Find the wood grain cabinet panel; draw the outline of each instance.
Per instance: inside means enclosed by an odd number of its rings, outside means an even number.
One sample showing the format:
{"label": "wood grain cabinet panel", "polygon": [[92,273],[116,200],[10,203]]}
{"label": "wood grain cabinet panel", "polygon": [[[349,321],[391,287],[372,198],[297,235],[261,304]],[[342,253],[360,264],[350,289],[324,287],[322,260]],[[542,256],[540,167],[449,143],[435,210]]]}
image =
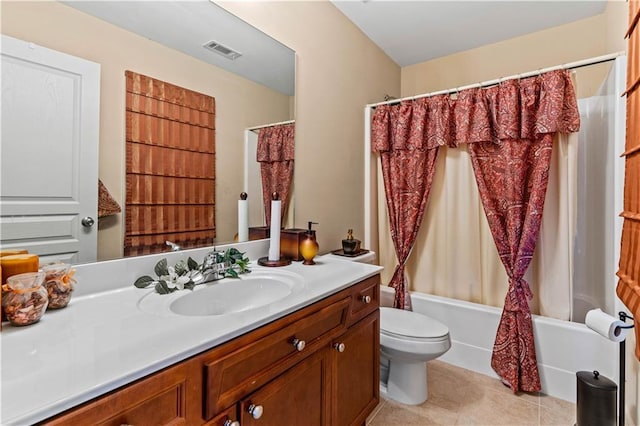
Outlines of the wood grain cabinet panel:
{"label": "wood grain cabinet panel", "polygon": [[139,381],[122,389],[113,392],[94,401],[85,404],[43,423],[49,425],[93,425],[118,426],[127,424],[136,426],[179,425],[187,424],[187,392],[189,385],[188,365],[180,364]]}
{"label": "wood grain cabinet panel", "polygon": [[351,288],[351,302],[349,314],[347,321],[347,327],[368,315],[379,308],[380,302],[379,289],[380,281],[380,277],[376,275],[365,280]]}
{"label": "wood grain cabinet panel", "polygon": [[242,426],[280,426],[284,425],[319,426],[328,425],[328,414],[326,410],[329,389],[327,380],[329,360],[324,351],[319,351],[305,359],[287,372],[281,375],[240,402],[240,422]]}
{"label": "wood grain cabinet panel", "polygon": [[232,423],[238,421],[237,407],[235,403],[233,406],[223,411],[210,421],[203,426],[236,426]]}
{"label": "wood grain cabinet panel", "polygon": [[205,365],[206,388],[205,393],[205,418],[211,418],[223,407],[227,406],[268,381],[314,351],[315,346],[346,330],[345,324],[350,298],[344,298],[315,312],[286,327],[275,331],[271,334]]}
{"label": "wood grain cabinet panel", "polygon": [[343,335],[336,339],[332,345],[333,368],[331,376],[332,380],[332,424],[336,426],[363,425],[367,417],[379,402],[379,312],[377,310],[353,326]]}

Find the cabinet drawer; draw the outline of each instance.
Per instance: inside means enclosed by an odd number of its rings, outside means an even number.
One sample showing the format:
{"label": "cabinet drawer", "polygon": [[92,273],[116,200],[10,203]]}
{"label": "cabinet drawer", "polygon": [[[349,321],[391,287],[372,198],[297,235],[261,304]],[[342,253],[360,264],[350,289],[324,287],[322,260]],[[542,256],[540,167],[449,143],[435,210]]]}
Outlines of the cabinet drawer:
{"label": "cabinet drawer", "polygon": [[379,275],[376,275],[367,279],[356,285],[351,290],[351,302],[349,312],[349,317],[347,321],[347,325],[350,325],[358,321],[378,309],[380,303],[379,298],[380,290],[379,292],[380,279]]}
{"label": "cabinet drawer", "polygon": [[[271,334],[213,361],[204,363],[205,384],[204,395],[204,417],[209,420],[223,408],[228,406],[241,397],[254,390],[307,356],[332,338],[346,329],[346,321],[352,297],[346,297],[304,317],[297,322],[276,330]],[[295,347],[294,339],[304,342],[304,346]]]}
{"label": "cabinet drawer", "polygon": [[180,365],[158,373],[152,376],[79,407],[68,413],[64,413],[44,423],[48,425],[110,425],[119,426],[124,424],[157,426],[158,425],[177,425],[186,424],[187,406],[187,369],[185,365]]}

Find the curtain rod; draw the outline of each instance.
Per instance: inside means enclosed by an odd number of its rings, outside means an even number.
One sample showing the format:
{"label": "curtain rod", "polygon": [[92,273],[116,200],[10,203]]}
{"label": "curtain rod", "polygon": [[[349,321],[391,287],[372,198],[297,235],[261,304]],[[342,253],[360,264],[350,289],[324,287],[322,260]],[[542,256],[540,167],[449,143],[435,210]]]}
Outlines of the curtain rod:
{"label": "curtain rod", "polygon": [[286,121],[275,123],[258,126],[252,127],[247,128],[246,130],[253,131],[258,130],[264,128],[276,126],[281,125],[291,124],[295,123],[295,120],[289,120],[287,121]]}
{"label": "curtain rod", "polygon": [[411,100],[456,92],[474,88],[485,87],[495,85],[507,80],[524,78],[538,75],[543,73],[561,69],[574,69],[597,64],[614,60],[619,56],[624,55],[624,51],[614,53],[600,56],[555,66],[513,75],[464,86],[451,88],[449,89],[391,100],[366,105],[367,108],[374,108],[381,105],[392,104],[407,100]]}

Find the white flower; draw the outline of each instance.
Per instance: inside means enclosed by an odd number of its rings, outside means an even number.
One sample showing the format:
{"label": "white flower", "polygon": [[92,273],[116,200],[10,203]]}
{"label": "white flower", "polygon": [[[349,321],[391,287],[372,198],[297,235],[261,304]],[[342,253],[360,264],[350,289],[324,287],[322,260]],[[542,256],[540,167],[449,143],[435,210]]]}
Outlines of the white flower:
{"label": "white flower", "polygon": [[175,272],[175,268],[171,266],[167,268],[170,275],[160,277],[160,279],[165,281],[169,288],[176,288],[179,290],[183,290],[185,284],[191,280],[189,274],[187,274],[180,276]]}

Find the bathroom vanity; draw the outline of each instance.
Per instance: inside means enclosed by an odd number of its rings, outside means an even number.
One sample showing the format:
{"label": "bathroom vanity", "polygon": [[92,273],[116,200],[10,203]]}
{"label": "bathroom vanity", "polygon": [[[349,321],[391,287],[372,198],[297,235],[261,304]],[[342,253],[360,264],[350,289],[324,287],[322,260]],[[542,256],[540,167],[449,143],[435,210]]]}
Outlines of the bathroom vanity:
{"label": "bathroom vanity", "polygon": [[[67,320],[77,320],[86,314],[86,325],[58,336],[73,340],[50,349],[39,345],[34,352],[32,345],[19,339],[31,337],[28,328],[3,330],[3,355],[8,354],[3,360],[3,369],[24,368],[37,358],[45,363],[32,374],[25,372],[26,382],[13,373],[3,374],[3,423],[16,424],[39,422],[56,425],[70,424],[157,425],[165,424],[250,425],[362,425],[379,400],[379,267],[336,260],[324,255],[313,267],[296,264],[281,269],[304,278],[303,288],[289,296],[263,307],[225,315],[191,317],[163,312],[153,315],[142,307],[140,290],[127,287],[73,301],[69,306],[31,327],[58,328]],[[116,312],[104,321],[89,313],[100,305],[114,308]],[[80,348],[88,338],[95,343],[95,348]],[[108,351],[105,347],[118,342],[125,346]],[[269,273],[254,265],[256,273]],[[47,367],[58,364],[57,373]],[[47,355],[58,355],[57,363]],[[131,338],[144,330],[137,341]],[[32,398],[26,406],[23,398]],[[14,344],[16,352],[6,347]]]}

